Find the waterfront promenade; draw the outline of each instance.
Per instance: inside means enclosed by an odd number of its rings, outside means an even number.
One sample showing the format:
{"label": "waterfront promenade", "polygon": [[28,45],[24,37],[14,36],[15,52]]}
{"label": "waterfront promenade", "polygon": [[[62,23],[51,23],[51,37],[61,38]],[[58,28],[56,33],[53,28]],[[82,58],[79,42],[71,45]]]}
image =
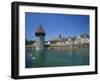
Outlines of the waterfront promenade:
{"label": "waterfront promenade", "polygon": [[[85,48],[89,47],[89,44],[68,44],[70,45],[62,44],[64,45],[56,44],[52,44],[48,45],[45,45],[45,49],[53,49],[51,48],[56,49],[60,49],[73,48]],[[35,49],[35,45],[26,45],[26,49],[27,48]]]}

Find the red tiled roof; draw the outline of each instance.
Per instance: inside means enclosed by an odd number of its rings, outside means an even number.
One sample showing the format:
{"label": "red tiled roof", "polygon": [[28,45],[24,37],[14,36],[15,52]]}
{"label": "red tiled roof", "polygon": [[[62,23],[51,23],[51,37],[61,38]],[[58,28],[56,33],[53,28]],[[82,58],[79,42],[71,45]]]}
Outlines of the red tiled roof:
{"label": "red tiled roof", "polygon": [[41,25],[37,28],[37,29],[35,33],[40,33],[43,34],[41,33],[45,34],[45,32]]}

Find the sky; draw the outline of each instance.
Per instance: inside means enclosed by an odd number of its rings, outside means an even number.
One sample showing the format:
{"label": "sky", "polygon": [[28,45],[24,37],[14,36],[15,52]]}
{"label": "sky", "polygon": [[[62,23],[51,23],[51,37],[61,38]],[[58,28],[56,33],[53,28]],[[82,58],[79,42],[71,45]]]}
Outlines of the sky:
{"label": "sky", "polygon": [[48,40],[50,40],[54,38],[57,38],[59,35],[60,34],[64,37],[71,37],[76,36],[80,34],[89,34],[89,15],[81,15],[65,14],[59,14],[43,13],[37,13],[29,12],[25,12],[25,38],[29,40],[34,40],[36,39],[35,34],[36,29],[37,29],[41,24],[46,33],[45,39]]}

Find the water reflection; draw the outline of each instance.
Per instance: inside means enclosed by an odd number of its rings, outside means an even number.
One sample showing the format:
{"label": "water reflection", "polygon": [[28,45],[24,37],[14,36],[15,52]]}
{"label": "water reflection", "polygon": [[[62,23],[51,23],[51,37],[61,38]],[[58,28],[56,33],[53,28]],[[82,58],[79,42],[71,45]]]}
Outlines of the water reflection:
{"label": "water reflection", "polygon": [[45,51],[41,50],[40,51],[36,51],[35,56],[35,64],[34,64],[37,68],[37,66],[40,67],[44,65],[45,55]]}
{"label": "water reflection", "polygon": [[58,49],[60,50],[56,49],[51,49],[42,51],[38,51],[31,49],[26,49],[26,52],[25,65],[26,68],[43,67],[48,67],[63,66],[68,66],[83,65],[89,65],[89,48],[72,48],[70,49]]}

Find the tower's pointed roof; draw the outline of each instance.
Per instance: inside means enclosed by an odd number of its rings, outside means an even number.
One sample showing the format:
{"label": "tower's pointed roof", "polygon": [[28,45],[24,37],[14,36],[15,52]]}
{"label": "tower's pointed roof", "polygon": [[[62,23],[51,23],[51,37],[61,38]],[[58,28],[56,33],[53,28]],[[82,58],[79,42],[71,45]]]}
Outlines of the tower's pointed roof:
{"label": "tower's pointed roof", "polygon": [[35,33],[38,34],[45,34],[45,32],[42,26],[40,25],[37,29]]}

